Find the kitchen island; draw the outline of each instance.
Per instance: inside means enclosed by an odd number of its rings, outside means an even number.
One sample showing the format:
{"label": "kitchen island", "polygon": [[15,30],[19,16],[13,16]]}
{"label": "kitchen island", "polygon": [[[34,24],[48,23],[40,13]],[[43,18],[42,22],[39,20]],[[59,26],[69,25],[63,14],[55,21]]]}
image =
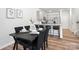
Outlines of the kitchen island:
{"label": "kitchen island", "polygon": [[34,24],[37,25],[43,25],[44,27],[48,25],[52,27],[51,28],[49,34],[52,35],[53,35],[52,30],[53,32],[53,26],[59,26],[59,30],[60,34],[59,37],[62,38],[63,38],[63,32],[62,25],[60,24]]}

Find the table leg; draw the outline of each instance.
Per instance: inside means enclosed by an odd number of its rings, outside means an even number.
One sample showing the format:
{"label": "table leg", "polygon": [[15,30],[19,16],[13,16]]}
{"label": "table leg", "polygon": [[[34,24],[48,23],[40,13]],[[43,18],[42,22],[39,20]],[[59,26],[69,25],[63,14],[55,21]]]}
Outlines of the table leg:
{"label": "table leg", "polygon": [[26,50],[26,48],[27,47],[23,46],[23,49]]}
{"label": "table leg", "polygon": [[18,43],[16,43],[16,50],[18,50]]}
{"label": "table leg", "polygon": [[16,43],[14,43],[13,49],[14,51],[16,47]]}

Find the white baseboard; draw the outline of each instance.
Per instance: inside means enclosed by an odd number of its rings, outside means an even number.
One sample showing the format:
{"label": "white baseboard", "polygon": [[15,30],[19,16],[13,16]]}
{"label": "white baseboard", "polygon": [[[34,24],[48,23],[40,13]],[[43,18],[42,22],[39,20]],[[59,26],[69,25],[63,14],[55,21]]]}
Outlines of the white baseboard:
{"label": "white baseboard", "polygon": [[14,41],[13,41],[11,42],[10,42],[0,47],[0,49],[2,49],[14,43]]}

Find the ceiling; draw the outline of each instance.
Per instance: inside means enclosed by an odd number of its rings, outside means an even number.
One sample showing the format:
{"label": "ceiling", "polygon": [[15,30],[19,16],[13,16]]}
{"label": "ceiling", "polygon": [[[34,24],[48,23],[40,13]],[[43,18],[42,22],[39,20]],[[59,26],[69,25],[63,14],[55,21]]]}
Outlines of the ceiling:
{"label": "ceiling", "polygon": [[59,12],[61,10],[69,11],[71,9],[69,8],[39,8],[42,10],[48,13],[53,12]]}

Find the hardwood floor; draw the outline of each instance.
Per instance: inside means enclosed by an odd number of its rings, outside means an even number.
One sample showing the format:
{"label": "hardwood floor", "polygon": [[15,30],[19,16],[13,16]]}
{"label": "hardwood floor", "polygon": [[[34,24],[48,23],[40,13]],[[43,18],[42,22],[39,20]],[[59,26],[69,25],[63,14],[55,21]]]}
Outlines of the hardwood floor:
{"label": "hardwood floor", "polygon": [[[66,29],[62,31],[64,31],[64,37],[61,39],[60,39],[57,37],[49,36],[48,39],[48,48],[45,49],[50,50],[78,50],[79,48],[79,38],[77,38],[77,37],[73,35],[73,33]],[[12,50],[13,46],[13,44],[9,46],[2,49],[3,50]],[[19,46],[19,50],[23,50],[23,48],[20,44]]]}

